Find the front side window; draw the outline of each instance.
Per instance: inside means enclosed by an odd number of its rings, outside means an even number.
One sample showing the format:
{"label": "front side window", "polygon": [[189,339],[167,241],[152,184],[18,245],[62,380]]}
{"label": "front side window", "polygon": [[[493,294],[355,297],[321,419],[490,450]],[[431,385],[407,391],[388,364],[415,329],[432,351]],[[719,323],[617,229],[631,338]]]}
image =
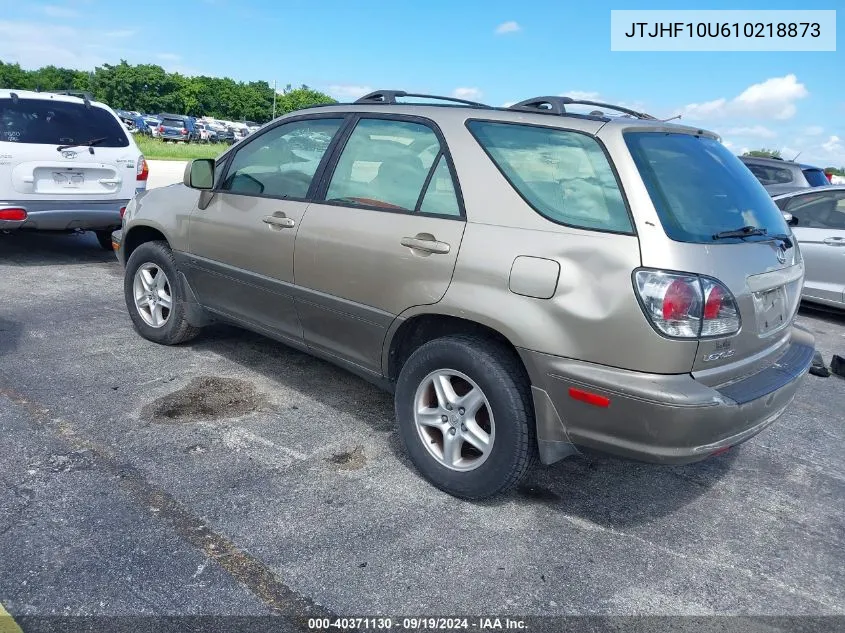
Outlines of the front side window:
{"label": "front side window", "polygon": [[469,129],[510,183],[535,210],[554,222],[577,227],[627,233],[632,231],[632,224],[617,181],[606,156],[596,140],[588,135],[577,132],[529,125],[475,121],[468,122]]}
{"label": "front side window", "polygon": [[[413,122],[379,119],[361,119],[357,124],[340,157],[326,193],[326,201],[348,205],[411,211],[416,211],[429,174],[440,154],[439,140],[433,130],[425,125]],[[446,185],[440,182],[441,193],[448,196],[444,189]],[[446,164],[445,173],[451,182],[451,175]],[[431,202],[429,208],[436,204],[443,206],[443,202]],[[441,178],[445,175],[441,169]]]}
{"label": "front side window", "polygon": [[96,141],[96,147],[126,147],[130,144],[125,130],[111,113],[103,108],[94,105],[86,106],[81,99],[77,102],[62,101],[51,99],[0,98],[0,142],[57,145],[69,145]]}
{"label": "front side window", "polygon": [[225,179],[221,184],[220,189],[231,193],[302,199],[306,197],[317,169],[335,134],[342,124],[343,118],[333,119],[317,119],[297,121],[272,128],[237,151],[233,158]]}
{"label": "front side window", "polygon": [[795,196],[789,200],[785,210],[791,214],[796,222],[796,228],[813,228],[845,230],[845,191],[827,191],[825,192],[809,193]]}

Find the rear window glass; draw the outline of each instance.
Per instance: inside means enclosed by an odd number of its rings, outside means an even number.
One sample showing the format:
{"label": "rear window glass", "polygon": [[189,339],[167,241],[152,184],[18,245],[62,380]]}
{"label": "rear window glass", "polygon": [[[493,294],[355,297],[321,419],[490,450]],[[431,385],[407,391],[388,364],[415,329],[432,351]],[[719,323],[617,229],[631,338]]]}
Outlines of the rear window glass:
{"label": "rear window glass", "polygon": [[176,127],[180,128],[185,127],[185,123],[183,120],[173,119],[164,119],[161,123],[162,126],[169,127]]}
{"label": "rear window glass", "polygon": [[[668,237],[676,241],[700,243],[713,243],[715,234],[748,226],[765,229],[770,234],[788,233],[788,228],[781,213],[761,184],[739,159],[719,142],[710,138],[675,133],[633,132],[625,134],[625,140],[641,175]],[[762,236],[747,239],[766,239]],[[740,241],[737,237],[727,241]]]}
{"label": "rear window glass", "polygon": [[814,187],[821,186],[828,186],[830,183],[823,171],[819,169],[805,169],[803,172],[810,186]]}
{"label": "rear window glass", "polygon": [[0,99],[0,141],[21,143],[59,145],[70,145],[76,143],[83,143],[96,139],[104,139],[97,143],[97,147],[127,147],[129,143],[126,133],[116,118],[105,109],[95,106],[86,107],[82,101],[78,103],[46,99],[31,99],[19,98],[15,100],[9,99]]}
{"label": "rear window glass", "polygon": [[529,125],[473,121],[468,122],[469,129],[510,183],[535,210],[552,221],[581,228],[630,233],[632,229],[631,221],[614,173],[603,150],[595,139],[583,133]]}

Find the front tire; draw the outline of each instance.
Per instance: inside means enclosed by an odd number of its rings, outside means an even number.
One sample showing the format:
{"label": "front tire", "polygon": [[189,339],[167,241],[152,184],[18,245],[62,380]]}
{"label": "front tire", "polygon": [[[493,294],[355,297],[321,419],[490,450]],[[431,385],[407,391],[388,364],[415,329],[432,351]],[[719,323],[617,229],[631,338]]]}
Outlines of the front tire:
{"label": "front tire", "polygon": [[200,332],[200,328],[194,327],[187,321],[182,288],[178,278],[176,265],[170,248],[165,241],[151,241],[140,245],[130,256],[126,266],[124,278],[124,292],[126,304],[135,329],[143,337],[151,341],[166,345],[175,345],[194,339]]}
{"label": "front tire", "polygon": [[396,385],[395,406],[401,440],[414,465],[427,480],[440,489],[456,497],[473,500],[483,499],[503,492],[515,486],[523,479],[536,458],[536,433],[529,378],[514,350],[488,337],[472,335],[452,335],[430,341],[416,350],[403,365]]}

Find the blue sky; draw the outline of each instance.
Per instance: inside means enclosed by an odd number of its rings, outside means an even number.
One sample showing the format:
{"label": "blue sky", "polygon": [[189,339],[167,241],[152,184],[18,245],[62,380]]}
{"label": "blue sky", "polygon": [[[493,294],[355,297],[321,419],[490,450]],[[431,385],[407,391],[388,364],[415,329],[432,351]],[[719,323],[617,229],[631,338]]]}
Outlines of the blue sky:
{"label": "blue sky", "polygon": [[[31,68],[47,64],[86,68],[124,58],[133,63],[150,62],[187,74],[227,75],[239,79],[310,85],[345,101],[372,88],[397,88],[441,94],[458,94],[498,105],[542,94],[575,94],[635,106],[664,118],[681,112],[684,120],[718,131],[733,150],[777,146],[789,157],[801,151],[801,159],[836,165],[845,165],[845,9],[839,1],[745,1],[742,9],[837,9],[839,52],[743,53],[610,52],[610,9],[675,9],[677,2],[588,2],[566,3],[466,0],[387,1],[311,0],[150,0],[138,3],[109,0],[57,0],[24,2],[0,0],[0,58]],[[738,8],[733,2],[691,2],[687,8],[712,9]]]}

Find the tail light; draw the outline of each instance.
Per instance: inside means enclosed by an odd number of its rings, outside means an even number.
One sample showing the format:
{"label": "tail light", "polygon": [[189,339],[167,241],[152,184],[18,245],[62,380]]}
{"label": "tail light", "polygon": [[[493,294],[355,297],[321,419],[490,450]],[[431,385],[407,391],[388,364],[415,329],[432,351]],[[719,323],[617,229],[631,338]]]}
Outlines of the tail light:
{"label": "tail light", "polygon": [[165,127],[161,126],[159,128],[159,132],[160,134],[164,134],[165,129],[163,128]]}
{"label": "tail light", "polygon": [[182,136],[183,135],[187,135],[188,133],[188,131],[187,130],[183,128],[181,131]]}
{"label": "tail light", "polygon": [[726,287],[715,279],[653,270],[640,270],[635,273],[635,287],[644,311],[653,327],[661,334],[675,338],[690,338],[724,336],[736,333],[740,327],[739,311],[734,297]]}
{"label": "tail light", "polygon": [[137,163],[136,174],[137,174],[136,179],[139,181],[147,181],[149,174],[149,168],[144,156],[140,156]]}
{"label": "tail light", "polygon": [[25,209],[21,208],[0,208],[0,220],[19,221],[24,221],[27,217],[27,213]]}
{"label": "tail light", "polygon": [[119,210],[120,215],[121,219],[123,219],[126,211],[126,207],[121,207]]}
{"label": "tail light", "polygon": [[832,183],[832,180],[833,174],[831,171],[830,173],[826,172],[825,171],[825,175],[830,183]]}

